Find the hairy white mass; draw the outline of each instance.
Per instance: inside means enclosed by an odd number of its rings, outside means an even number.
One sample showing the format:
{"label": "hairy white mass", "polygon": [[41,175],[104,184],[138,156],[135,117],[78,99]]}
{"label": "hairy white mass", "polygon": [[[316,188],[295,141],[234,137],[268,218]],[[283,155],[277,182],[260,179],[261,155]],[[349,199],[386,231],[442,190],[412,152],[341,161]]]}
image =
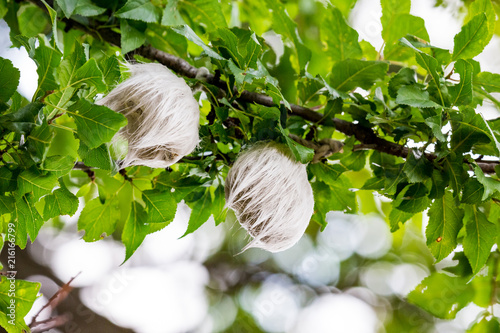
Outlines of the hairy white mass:
{"label": "hairy white mass", "polygon": [[307,227],[313,213],[314,201],[312,189],[307,177],[306,166],[296,161],[287,146],[272,142],[257,144],[239,156],[226,177],[225,188],[226,206],[234,210],[239,222],[254,239],[244,247],[243,251],[252,247],[265,249],[271,252],[283,251],[291,247],[300,239]]}
{"label": "hairy white mass", "polygon": [[[98,103],[126,116],[128,124],[118,132],[117,136],[128,141],[128,152],[119,165],[122,168],[133,165],[143,165],[155,168],[164,168],[170,166],[186,155],[192,152],[199,141],[199,107],[189,87],[182,78],[178,77],[163,65],[152,63],[144,64],[129,64],[128,68],[131,74],[130,78],[121,83],[102,99]],[[119,142],[118,137],[113,142]]]}

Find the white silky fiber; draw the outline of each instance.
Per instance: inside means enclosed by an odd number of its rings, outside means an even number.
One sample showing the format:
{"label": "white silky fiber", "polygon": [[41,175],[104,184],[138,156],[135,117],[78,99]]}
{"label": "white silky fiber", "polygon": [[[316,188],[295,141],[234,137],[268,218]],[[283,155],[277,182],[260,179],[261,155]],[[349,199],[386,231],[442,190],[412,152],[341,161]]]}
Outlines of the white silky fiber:
{"label": "white silky fiber", "polygon": [[186,155],[192,152],[199,142],[199,105],[192,95],[192,91],[182,78],[178,77],[163,65],[154,63],[145,64],[129,64],[128,66],[131,76],[115,88],[106,96],[96,103],[107,107],[126,116],[128,124],[118,132],[114,140],[116,146],[120,138],[128,141],[128,151],[119,164],[120,168],[135,165],[143,165],[155,168],[164,168],[170,166]]}
{"label": "white silky fiber", "polygon": [[249,248],[261,248],[271,252],[277,252],[285,250],[293,246],[302,236],[308,225],[314,210],[314,201],[312,189],[307,177],[306,166],[296,161],[288,147],[272,142],[258,143],[239,156],[227,176],[225,183],[226,206],[233,209],[240,223],[254,239],[244,247],[243,251]]}

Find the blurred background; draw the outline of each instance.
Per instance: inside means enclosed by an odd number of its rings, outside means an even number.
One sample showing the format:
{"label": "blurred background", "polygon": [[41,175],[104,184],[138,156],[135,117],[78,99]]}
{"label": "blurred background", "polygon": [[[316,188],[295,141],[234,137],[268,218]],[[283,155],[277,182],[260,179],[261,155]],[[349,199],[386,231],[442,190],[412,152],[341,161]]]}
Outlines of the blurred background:
{"label": "blurred background", "polygon": [[[88,332],[93,326],[95,332],[163,332],[167,333],[244,332],[347,332],[351,333],[388,332],[464,332],[482,309],[472,304],[460,311],[453,321],[438,320],[405,301],[405,296],[434,270],[453,264],[450,256],[435,267],[433,258],[425,244],[424,233],[427,216],[419,214],[392,235],[385,220],[388,205],[385,199],[368,191],[358,191],[359,216],[330,211],[327,217],[328,225],[322,233],[316,225],[311,225],[298,244],[289,250],[274,255],[255,248],[238,255],[248,239],[231,212],[226,222],[216,228],[212,219],[195,233],[180,239],[186,229],[190,211],[186,205],[180,204],[174,221],[167,228],[148,236],[132,258],[121,266],[125,253],[123,245],[109,238],[95,243],[85,243],[77,231],[78,212],[73,218],[63,217],[43,227],[37,241],[24,252],[18,252],[18,277],[42,282],[42,294],[29,315],[36,314],[61,285],[82,272],[71,284],[76,288],[58,310],[71,312],[72,318],[61,328],[49,332]],[[461,28],[466,10],[461,0],[413,0],[411,14],[424,18],[431,43],[442,48],[453,48],[453,37]],[[380,4],[378,0],[331,1],[338,6],[349,7],[351,3],[356,2],[349,15],[350,25],[360,33],[360,40],[367,40],[378,50],[383,47]],[[36,88],[36,68],[24,49],[11,48],[7,25],[0,20],[0,56],[11,60],[21,71],[20,93],[30,99]],[[500,74],[499,38],[497,34],[478,58],[484,70]],[[317,1],[292,1],[297,12],[289,14],[300,22],[311,21],[327,0]],[[371,176],[368,170],[347,174],[354,186],[360,186]],[[498,113],[492,105],[485,104],[480,111],[488,118],[498,117]],[[42,312],[40,320],[50,315],[50,309]]]}

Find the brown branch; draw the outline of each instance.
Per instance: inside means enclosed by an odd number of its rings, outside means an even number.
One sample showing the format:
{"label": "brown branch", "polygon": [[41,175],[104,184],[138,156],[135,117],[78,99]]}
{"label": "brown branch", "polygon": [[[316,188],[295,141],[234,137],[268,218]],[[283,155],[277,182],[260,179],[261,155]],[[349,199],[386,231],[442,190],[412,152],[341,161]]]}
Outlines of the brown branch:
{"label": "brown branch", "polygon": [[73,165],[73,170],[80,170],[84,172],[88,175],[92,182],[96,181],[95,180],[95,173],[92,168],[86,165],[82,162],[76,162],[74,166]]}
{"label": "brown branch", "polygon": [[38,317],[42,311],[50,307],[53,311],[57,307],[59,303],[65,299],[74,288],[70,286],[71,282],[82,272],[79,273],[62,286],[59,289],[49,300],[35,315],[32,320],[29,326],[32,328],[37,325],[42,324],[42,321],[37,321]]}

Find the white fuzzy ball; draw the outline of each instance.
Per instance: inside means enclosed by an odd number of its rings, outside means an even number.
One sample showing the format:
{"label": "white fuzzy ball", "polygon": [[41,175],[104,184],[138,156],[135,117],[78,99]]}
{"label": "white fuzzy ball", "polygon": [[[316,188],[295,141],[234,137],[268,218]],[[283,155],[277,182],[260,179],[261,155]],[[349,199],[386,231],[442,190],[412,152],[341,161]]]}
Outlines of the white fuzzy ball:
{"label": "white fuzzy ball", "polygon": [[[128,152],[119,167],[123,168],[133,165],[143,165],[155,168],[164,168],[170,166],[186,155],[192,152],[199,141],[199,107],[189,87],[182,78],[178,77],[161,64],[149,63],[145,64],[132,64],[128,65],[131,76],[115,88],[98,103],[126,116],[128,124],[118,132],[118,136],[128,141]],[[115,138],[115,143],[119,140]]]}
{"label": "white fuzzy ball", "polygon": [[242,227],[246,229],[253,239],[243,250],[254,247],[276,252],[290,248],[301,238],[308,225],[314,210],[314,201],[312,189],[307,177],[306,166],[296,161],[287,146],[272,142],[257,144],[239,156],[226,177],[225,188],[226,206],[233,209]]}

